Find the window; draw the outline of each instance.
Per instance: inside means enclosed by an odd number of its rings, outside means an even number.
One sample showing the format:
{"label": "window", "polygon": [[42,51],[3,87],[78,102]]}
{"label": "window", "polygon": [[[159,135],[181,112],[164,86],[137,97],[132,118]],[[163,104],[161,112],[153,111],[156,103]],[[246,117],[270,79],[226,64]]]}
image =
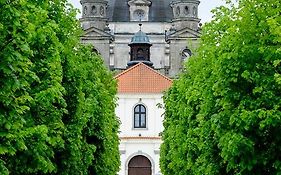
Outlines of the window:
{"label": "window", "polygon": [[86,15],[87,15],[87,6],[84,6],[84,9],[83,14]]}
{"label": "window", "polygon": [[100,54],[98,50],[97,49],[93,47],[92,50],[93,53],[97,55],[99,55]]}
{"label": "window", "polygon": [[179,5],[176,9],[176,16],[179,16],[180,14],[180,9]]}
{"label": "window", "polygon": [[144,105],[138,104],[140,105],[136,105],[134,109],[134,128],[146,128],[146,109]]}
{"label": "window", "polygon": [[182,51],[181,56],[182,60],[186,60],[190,58],[188,57],[191,57],[192,53],[190,50],[191,49],[186,48]]}
{"label": "window", "polygon": [[191,12],[189,12],[189,7],[187,6],[185,6],[185,10],[184,11],[185,15],[187,15]]}
{"label": "window", "polygon": [[196,17],[197,15],[197,9],[194,5],[193,10],[193,16]]}
{"label": "window", "polygon": [[100,9],[100,15],[103,16],[105,12],[105,10],[103,6],[101,6]]}
{"label": "window", "polygon": [[138,48],[137,53],[137,59],[140,60],[144,60],[144,52],[142,48]]}
{"label": "window", "polygon": [[92,10],[91,11],[93,15],[96,15],[97,11],[97,10],[96,6],[92,6]]}
{"label": "window", "polygon": [[133,14],[134,18],[134,20],[139,21],[143,21],[144,20],[145,12],[143,10],[139,9],[138,9],[136,10],[135,10]]}

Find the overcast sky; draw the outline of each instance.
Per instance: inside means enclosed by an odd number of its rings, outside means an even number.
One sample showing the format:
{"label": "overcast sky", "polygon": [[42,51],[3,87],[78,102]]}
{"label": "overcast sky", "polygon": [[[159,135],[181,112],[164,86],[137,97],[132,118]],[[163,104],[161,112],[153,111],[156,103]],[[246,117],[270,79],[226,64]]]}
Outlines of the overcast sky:
{"label": "overcast sky", "polygon": [[[201,0],[201,2],[199,6],[199,18],[200,18],[202,23],[203,23],[207,22],[211,20],[212,14],[210,11],[214,8],[221,5],[224,5],[224,0]],[[74,7],[75,7],[80,9],[81,12],[81,8],[80,0],[70,0],[68,1],[74,5]]]}

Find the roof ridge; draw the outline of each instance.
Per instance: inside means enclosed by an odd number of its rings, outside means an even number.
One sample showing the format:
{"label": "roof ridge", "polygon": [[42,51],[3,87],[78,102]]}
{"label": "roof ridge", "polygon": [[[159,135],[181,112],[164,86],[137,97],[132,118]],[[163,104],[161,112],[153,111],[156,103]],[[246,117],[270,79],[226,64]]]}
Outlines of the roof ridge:
{"label": "roof ridge", "polygon": [[173,80],[166,76],[158,72],[152,68],[148,66],[141,62],[138,64],[142,64],[147,68],[151,70],[155,73],[161,76],[169,81],[171,81],[172,83]]}
{"label": "roof ridge", "polygon": [[114,79],[115,79],[126,73],[140,65],[140,63],[137,64],[131,67],[130,68],[123,71],[115,76],[114,75]]}
{"label": "roof ridge", "polygon": [[152,68],[141,62],[139,62],[139,63],[122,72],[115,76],[114,79],[115,79],[128,72],[137,67],[141,65],[143,65],[147,68],[151,70],[153,72],[168,80],[168,81],[172,81],[170,82],[174,81],[168,77],[164,75],[163,75]]}
{"label": "roof ridge", "polygon": [[120,73],[114,77],[118,82],[118,93],[124,92],[151,93],[156,93],[160,92],[162,93],[172,85],[172,80],[152,68],[141,62],[137,64]]}

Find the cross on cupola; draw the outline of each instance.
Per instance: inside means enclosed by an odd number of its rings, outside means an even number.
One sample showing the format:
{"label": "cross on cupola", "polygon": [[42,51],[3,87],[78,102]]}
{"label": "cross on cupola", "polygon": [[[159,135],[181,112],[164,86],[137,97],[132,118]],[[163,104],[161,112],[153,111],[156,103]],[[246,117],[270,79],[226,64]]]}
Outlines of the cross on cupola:
{"label": "cross on cupola", "polygon": [[152,67],[153,65],[153,64],[150,60],[150,48],[152,45],[150,42],[149,38],[142,30],[142,24],[139,24],[140,29],[139,30],[132,38],[130,43],[128,44],[130,47],[130,60],[127,64],[129,67],[134,65],[140,62],[142,62],[147,65]]}

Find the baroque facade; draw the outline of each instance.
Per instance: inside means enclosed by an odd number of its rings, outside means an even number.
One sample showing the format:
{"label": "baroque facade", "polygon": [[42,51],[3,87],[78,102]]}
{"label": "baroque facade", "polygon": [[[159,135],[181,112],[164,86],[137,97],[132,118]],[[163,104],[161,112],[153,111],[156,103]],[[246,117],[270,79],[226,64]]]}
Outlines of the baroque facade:
{"label": "baroque facade", "polygon": [[150,51],[151,62],[153,63],[154,69],[171,78],[175,77],[182,67],[183,61],[192,54],[193,49],[197,47],[199,41],[200,31],[198,13],[199,0],[81,0],[82,12],[81,25],[85,32],[81,38],[81,42],[94,45],[97,52],[101,54],[104,59],[105,64],[112,70],[125,70],[130,59],[130,48],[128,45],[135,33],[139,31],[138,23],[142,24],[142,31],[147,34],[152,44]]}
{"label": "baroque facade", "polygon": [[119,146],[121,165],[118,175],[160,175],[161,172],[159,164],[161,139],[161,133],[163,130],[164,109],[158,106],[163,106],[163,92],[167,90],[172,84],[172,79],[179,73],[182,68],[183,62],[191,56],[193,49],[197,47],[199,41],[200,31],[198,15],[198,10],[199,0],[81,0],[82,8],[82,12],[81,25],[85,32],[81,39],[82,43],[95,45],[93,51],[98,52],[102,57],[106,66],[119,74],[115,76],[118,84],[117,105],[115,112],[121,123],[119,136],[120,140]]}

